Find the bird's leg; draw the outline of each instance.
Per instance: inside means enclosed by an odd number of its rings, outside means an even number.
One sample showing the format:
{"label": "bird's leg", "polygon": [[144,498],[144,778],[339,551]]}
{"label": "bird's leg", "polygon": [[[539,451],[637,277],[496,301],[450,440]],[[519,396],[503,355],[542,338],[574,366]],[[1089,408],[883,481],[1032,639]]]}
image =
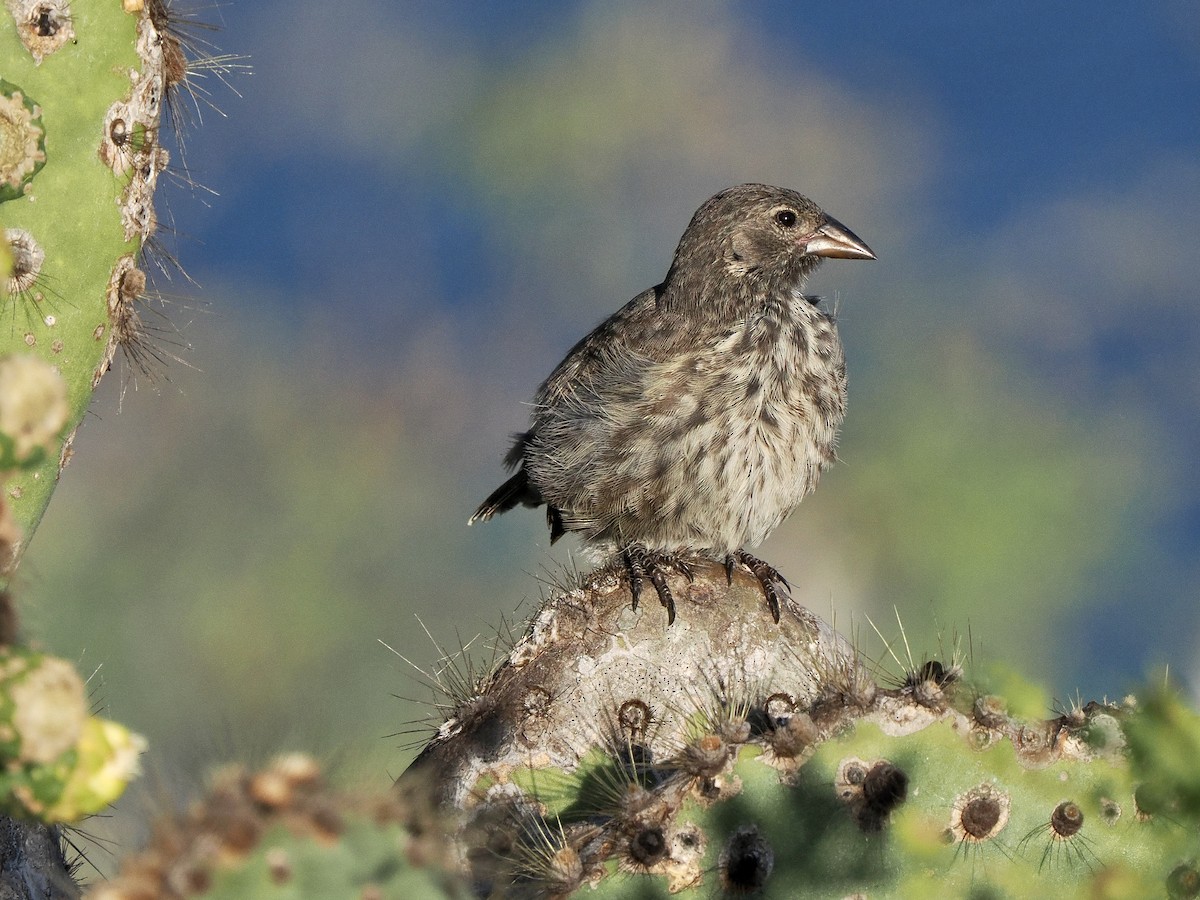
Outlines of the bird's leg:
{"label": "bird's leg", "polygon": [[629,575],[633,608],[637,608],[640,598],[642,578],[648,578],[656,589],[660,602],[668,612],[668,625],[673,624],[676,614],[674,597],[668,582],[667,569],[673,569],[681,574],[691,583],[694,579],[694,574],[691,564],[674,554],[650,550],[640,544],[631,544],[622,552],[621,556]]}
{"label": "bird's leg", "polygon": [[676,608],[673,594],[668,583],[664,568],[658,565],[652,565],[648,571],[648,575],[658,594],[661,603],[667,611],[668,617],[668,626],[672,625],[676,616]]}
{"label": "bird's leg", "polygon": [[644,547],[633,545],[624,550],[621,555],[629,577],[632,606],[634,610],[638,608],[641,590],[641,580],[646,574],[643,565],[646,552]]}
{"label": "bird's leg", "polygon": [[743,550],[737,550],[727,556],[725,562],[727,577],[731,584],[733,569],[739,564],[745,566],[760,583],[775,623],[780,623],[780,609],[779,584],[790,591],[790,586],[786,579],[771,565]]}

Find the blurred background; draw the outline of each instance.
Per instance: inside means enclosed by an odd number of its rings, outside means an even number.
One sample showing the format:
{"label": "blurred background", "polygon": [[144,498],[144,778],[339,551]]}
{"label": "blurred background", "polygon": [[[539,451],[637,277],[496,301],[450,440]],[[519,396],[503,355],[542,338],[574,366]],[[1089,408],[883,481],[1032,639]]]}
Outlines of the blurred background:
{"label": "blurred background", "polygon": [[867,240],[877,263],[826,262],[809,286],[838,307],[852,390],[839,465],[761,552],[790,578],[797,598],[883,656],[901,618],[914,654],[1008,662],[1059,701],[1119,696],[1162,667],[1194,691],[1200,663],[1200,289],[1200,6],[1183,0],[1056,9],[1043,3],[947,4],[740,2],[327,3],[273,0],[175,8],[222,29],[192,33],[253,65],[223,84],[208,71],[177,165],[218,195],[179,183],[165,190],[166,241],[193,280],[159,281],[188,350],[155,379],[128,367],[107,381],[21,572],[28,631],[91,674],[99,707],[150,738],[145,784],[89,829],[120,849],[135,839],[147,807],[198,787],[207,768],[230,757],[259,762],[283,747],[317,752],[347,784],[385,785],[414,754],[410,723],[429,714],[424,677],[397,654],[432,673],[445,650],[487,662],[496,633],[518,625],[566,568],[588,565],[572,538],[550,550],[542,516],[522,510],[468,531],[466,517],[503,476],[500,460],[536,386],[577,338],[639,291],[661,280],[683,227],[702,200],[729,184],[760,180],[801,189]]}

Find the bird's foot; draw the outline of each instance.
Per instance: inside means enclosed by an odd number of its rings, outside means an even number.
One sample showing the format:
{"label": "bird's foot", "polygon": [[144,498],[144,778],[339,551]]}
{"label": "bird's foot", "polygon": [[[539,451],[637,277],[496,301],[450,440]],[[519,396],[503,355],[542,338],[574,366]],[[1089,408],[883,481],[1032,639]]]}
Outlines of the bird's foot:
{"label": "bird's foot", "polygon": [[781,585],[785,591],[790,590],[790,586],[786,579],[771,565],[743,550],[738,550],[726,556],[725,565],[727,580],[731,584],[734,570],[739,564],[747,568],[760,584],[776,625],[780,622],[780,596],[779,589]]}
{"label": "bird's foot", "polygon": [[631,544],[622,552],[621,557],[629,576],[633,608],[637,608],[640,599],[642,578],[648,578],[654,586],[660,602],[668,614],[668,626],[674,623],[676,615],[675,600],[668,582],[668,570],[673,570],[684,576],[691,583],[694,579],[694,572],[691,564],[677,554],[651,550],[640,544]]}

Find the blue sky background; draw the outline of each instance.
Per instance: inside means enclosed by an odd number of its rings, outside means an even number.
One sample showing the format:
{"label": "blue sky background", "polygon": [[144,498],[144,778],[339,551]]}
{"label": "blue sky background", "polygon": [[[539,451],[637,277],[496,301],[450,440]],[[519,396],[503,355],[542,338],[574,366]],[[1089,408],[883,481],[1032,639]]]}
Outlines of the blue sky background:
{"label": "blue sky background", "polygon": [[[585,330],[664,274],[680,232],[699,202],[726,185],[756,179],[805,191],[874,247],[877,263],[828,262],[810,284],[837,304],[850,365],[851,405],[837,467],[763,550],[814,610],[876,643],[867,615],[891,641],[897,609],[913,644],[944,656],[958,634],[981,661],[1007,660],[1061,701],[1124,693],[1162,664],[1194,689],[1200,624],[1200,366],[1200,7],[1185,0],[1124,4],[677,3],[336,4],[258,0],[199,11],[224,30],[201,36],[250,59],[254,73],[201,81],[224,115],[201,104],[202,126],[185,134],[189,171],[220,196],[168,189],[175,250],[200,289],[174,279],[178,321],[192,349],[158,394],[141,378],[108,384],[28,558],[34,626],[58,651],[101,665],[109,713],[149,733],[159,772],[194,771],[203,761],[296,745],[319,750],[369,778],[400,770],[407,756],[388,735],[411,717],[412,671],[376,643],[383,640],[425,667],[438,655],[413,615],[450,648],[528,611],[554,566],[588,564],[570,540],[550,551],[540,515],[521,511],[468,532],[466,516],[503,475],[499,460],[536,384]],[[90,527],[98,505],[111,512],[103,534]]]}

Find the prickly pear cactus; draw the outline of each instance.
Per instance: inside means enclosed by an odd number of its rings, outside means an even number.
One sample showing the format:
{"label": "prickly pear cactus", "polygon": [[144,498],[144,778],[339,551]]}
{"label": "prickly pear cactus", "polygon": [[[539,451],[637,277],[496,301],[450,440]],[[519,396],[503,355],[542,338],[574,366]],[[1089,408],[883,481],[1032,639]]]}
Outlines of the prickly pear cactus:
{"label": "prickly pear cactus", "polygon": [[89,900],[169,900],[202,896],[211,900],[343,898],[350,900],[420,900],[466,896],[454,875],[449,846],[433,809],[417,795],[408,798],[397,793],[366,801],[333,791],[324,782],[317,764],[308,757],[290,754],[255,774],[234,766],[218,774],[208,795],[183,817],[156,822],[154,842],[145,851],[124,861],[120,875],[88,892]]}
{"label": "prickly pear cactus", "polygon": [[1024,689],[1010,681],[1007,700],[967,683],[954,660],[907,660],[907,671],[877,682],[846,643],[804,610],[789,604],[778,627],[771,621],[756,582],[738,575],[730,585],[716,565],[675,586],[681,614],[672,627],[654,603],[633,610],[624,580],[605,572],[545,605],[502,664],[467,690],[457,674],[439,679],[455,688],[437,732],[405,777],[431,778],[444,805],[461,811],[457,839],[476,896],[491,898],[760,896],[781,898],[910,897],[1200,897],[1200,769],[1200,719],[1163,693],[1145,704],[1087,704],[1047,719],[1039,702],[1030,716]]}
{"label": "prickly pear cactus", "polygon": [[25,353],[48,362],[62,377],[68,414],[52,449],[40,463],[10,474],[4,489],[16,534],[0,574],[10,573],[45,508],[61,467],[69,457],[71,438],[101,377],[110,367],[117,349],[124,346],[135,363],[153,352],[142,315],[156,301],[147,288],[144,261],[158,228],[154,205],[155,188],[170,159],[158,140],[166,105],[188,70],[179,70],[179,38],[172,33],[169,6],[159,0],[6,0],[7,13],[0,13],[0,237],[0,271],[4,285],[0,308],[0,356]]}
{"label": "prickly pear cactus", "polygon": [[158,240],[155,188],[171,161],[160,140],[164,121],[177,126],[188,118],[180,93],[198,97],[194,79],[202,68],[220,78],[238,62],[203,54],[187,35],[198,24],[173,10],[168,0],[6,0],[0,15],[0,332],[0,834],[0,895],[75,896],[60,853],[28,853],[30,846],[57,847],[57,831],[36,822],[71,822],[105,808],[133,777],[144,741],[120,726],[87,714],[83,683],[66,662],[21,647],[22,636],[7,585],[51,495],[93,391],[121,348],[133,368],[145,374],[165,355],[146,317],[162,300],[147,284],[148,267],[169,275],[171,261]]}

